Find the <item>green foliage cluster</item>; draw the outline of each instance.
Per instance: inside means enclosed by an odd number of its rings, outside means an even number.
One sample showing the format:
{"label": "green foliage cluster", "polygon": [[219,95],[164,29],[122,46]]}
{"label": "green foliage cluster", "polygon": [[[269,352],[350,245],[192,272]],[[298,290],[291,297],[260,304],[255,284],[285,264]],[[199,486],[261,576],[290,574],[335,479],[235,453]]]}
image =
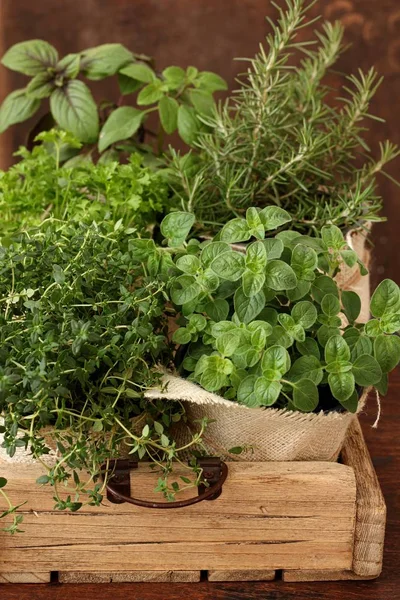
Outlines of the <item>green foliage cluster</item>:
{"label": "green foliage cluster", "polygon": [[[135,257],[135,230],[127,230],[121,225],[82,225],[49,220],[38,229],[23,233],[8,247],[0,246],[0,412],[4,419],[4,446],[11,457],[18,447],[27,447],[38,460],[49,451],[43,428],[50,426],[61,456],[38,482],[54,485],[57,508],[75,510],[81,507],[83,497],[88,504],[99,505],[105,487],[100,477],[101,467],[119,455],[122,446],[140,459],[147,458],[160,465],[161,474],[168,475],[173,460],[179,459],[179,449],[169,434],[170,426],[185,416],[180,403],[145,400],[144,391],[159,381],[160,375],[155,368],[158,363],[168,366],[172,358],[172,345],[168,338],[166,297],[168,261],[161,261],[153,275]],[[90,480],[81,481],[79,473],[82,469],[92,475]],[[164,484],[163,491],[168,498],[173,492]],[[69,483],[73,490],[65,499],[66,487]]]}
{"label": "green foliage cluster", "polygon": [[190,157],[175,155],[173,163],[176,179],[176,190],[183,203],[209,231],[215,232],[231,217],[244,215],[248,207],[274,205],[286,209],[292,216],[291,227],[304,233],[317,233],[327,223],[332,223],[345,230],[364,225],[366,221],[378,221],[382,201],[377,191],[376,177],[387,163],[399,155],[397,147],[388,141],[380,144],[380,155],[376,159],[364,139],[367,119],[376,118],[369,113],[369,105],[381,81],[374,70],[349,76],[347,84],[340,92],[341,97],[335,97],[326,75],[341,54],[343,29],[340,24],[325,23],[312,42],[300,35],[310,6],[306,0],[287,0],[280,9],[277,23],[270,21],[271,32],[255,57],[248,60],[247,72],[238,79],[239,87],[206,121],[211,130],[201,135],[197,143],[198,152]]}
{"label": "green foliage cluster", "polygon": [[53,130],[39,135],[40,145],[34,147],[31,153],[23,148],[17,153],[22,159],[7,171],[0,171],[0,237],[5,237],[23,228],[37,225],[51,215],[55,219],[75,220],[79,222],[87,222],[109,220],[116,222],[121,219],[125,225],[146,229],[156,222],[158,214],[162,217],[172,206],[171,194],[162,172],[144,166],[140,154],[133,154],[125,165],[113,160],[104,160],[94,164],[89,158],[77,161],[76,156],[65,162],[65,153],[72,147],[81,147],[80,143],[70,134],[59,130]]}
{"label": "green foliage cluster", "polygon": [[[184,323],[173,335],[173,340],[185,348],[185,357],[180,368],[204,388],[250,407],[271,406],[303,411],[326,410],[340,406],[352,412],[357,411],[360,389],[374,385],[382,395],[387,392],[387,375],[400,361],[400,337],[391,335],[400,329],[400,289],[392,280],[384,280],[374,292],[371,302],[371,312],[374,318],[364,325],[356,323],[361,307],[360,297],[354,292],[339,289],[334,279],[343,264],[352,267],[358,263],[363,275],[367,272],[354,251],[348,247],[339,228],[333,225],[323,226],[320,240],[287,229],[270,238],[270,232],[291,220],[289,214],[279,207],[266,207],[262,210],[252,207],[247,210],[246,218],[236,218],[227,223],[213,240],[202,242],[191,238],[185,248],[184,241],[193,223],[193,216],[187,213],[172,213],[164,219],[161,229],[174,253],[174,267],[170,272],[169,289],[170,299],[181,313]],[[160,260],[165,250],[156,246],[153,240],[134,240],[133,244],[150,266]],[[231,245],[257,238],[242,248]]]}
{"label": "green foliage cluster", "polygon": [[[199,72],[196,67],[190,66],[185,70],[177,66],[166,67],[159,75],[154,69],[150,58],[135,54],[120,44],[106,44],[68,55],[60,59],[56,48],[42,40],[30,40],[12,46],[2,58],[2,65],[30,77],[27,87],[12,92],[4,101],[0,109],[0,133],[12,125],[26,120],[35,114],[44,99],[49,99],[51,115],[58,126],[74,134],[80,142],[90,145],[96,145],[100,154],[112,147],[123,151],[127,146],[120,143],[129,139],[129,149],[147,151],[144,145],[146,131],[144,124],[150,114],[157,113],[159,118],[158,139],[158,150],[162,152],[164,135],[177,131],[184,142],[192,145],[200,131],[209,130],[200,118],[210,114],[214,111],[213,93],[226,89],[226,84],[222,78],[211,72]],[[78,77],[96,81],[112,76],[117,78],[121,96],[118,104],[102,103],[98,108],[88,85]],[[136,107],[121,105],[126,97],[135,94]]]}

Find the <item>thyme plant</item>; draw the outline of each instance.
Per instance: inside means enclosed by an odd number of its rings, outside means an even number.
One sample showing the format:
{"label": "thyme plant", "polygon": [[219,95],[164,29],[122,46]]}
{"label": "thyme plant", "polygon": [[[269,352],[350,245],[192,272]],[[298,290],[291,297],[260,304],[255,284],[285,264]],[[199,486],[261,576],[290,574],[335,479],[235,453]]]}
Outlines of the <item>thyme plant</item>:
{"label": "thyme plant", "polygon": [[244,216],[248,207],[272,205],[286,209],[292,216],[291,227],[303,233],[318,233],[322,226],[331,223],[344,230],[362,226],[368,221],[380,220],[379,213],[382,202],[376,188],[376,175],[384,172],[385,165],[399,155],[397,147],[388,141],[381,143],[378,159],[374,157],[364,138],[367,119],[381,120],[370,114],[369,105],[381,81],[374,69],[349,76],[339,96],[330,88],[326,75],[335,64],[343,49],[342,41],[343,29],[339,23],[326,23],[311,42],[300,36],[301,30],[309,24],[306,19],[310,4],[304,0],[286,0],[283,7],[277,7],[279,15],[277,22],[269,21],[271,32],[255,57],[247,60],[248,70],[238,78],[239,88],[209,117],[203,118],[211,130],[201,134],[197,142],[198,154],[183,157],[175,153],[173,164],[176,180],[176,189],[184,208],[193,212],[206,230],[215,231],[233,216]]}
{"label": "thyme plant", "polygon": [[[143,392],[159,382],[158,362],[169,367],[173,357],[173,345],[168,337],[167,272],[170,265],[169,256],[148,268],[136,260],[135,231],[118,224],[88,225],[47,220],[38,228],[22,233],[8,246],[0,246],[0,414],[5,422],[1,427],[6,451],[12,457],[18,448],[27,448],[34,458],[42,462],[45,473],[37,483],[53,485],[56,507],[76,511],[84,504],[99,505],[102,500],[105,484],[111,472],[110,459],[117,458],[124,451],[140,459],[148,459],[156,466],[160,478],[158,487],[168,499],[179,490],[179,484],[169,485],[168,477],[173,461],[179,461],[181,452],[170,433],[172,426],[186,416],[180,403],[146,400]],[[54,465],[49,466],[42,458],[49,453],[52,443],[56,444],[58,452]],[[198,480],[201,476],[195,464],[182,463]],[[16,514],[11,502],[4,516]],[[0,479],[0,495],[4,494],[5,479]],[[199,443],[202,437],[196,434],[192,443]],[[81,472],[89,473],[89,479],[82,477]]]}

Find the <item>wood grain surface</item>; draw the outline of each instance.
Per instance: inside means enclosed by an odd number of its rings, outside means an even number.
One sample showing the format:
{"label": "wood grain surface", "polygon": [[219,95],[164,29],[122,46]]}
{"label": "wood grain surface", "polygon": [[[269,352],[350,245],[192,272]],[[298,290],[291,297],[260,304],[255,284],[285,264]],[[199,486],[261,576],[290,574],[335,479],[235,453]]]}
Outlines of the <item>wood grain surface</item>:
{"label": "wood grain surface", "polygon": [[[252,55],[267,29],[263,16],[274,12],[269,0],[70,0],[63,2],[52,0],[3,0],[0,4],[0,51],[19,41],[36,37],[47,39],[58,47],[61,53],[73,52],[85,47],[112,41],[121,41],[134,50],[149,53],[155,57],[160,68],[168,64],[195,64],[203,69],[211,69],[224,75],[231,84],[241,67],[232,61],[233,57]],[[398,372],[392,377],[389,393],[383,402],[383,411],[378,430],[370,428],[376,417],[376,407],[371,400],[361,422],[388,508],[388,522],[384,553],[384,568],[380,579],[372,581],[297,583],[275,581],[259,583],[212,583],[186,584],[130,583],[94,585],[82,584],[65,587],[56,585],[0,586],[0,597],[5,600],[63,600],[70,597],[76,600],[131,600],[181,600],[186,597],[200,600],[400,600],[400,463],[399,412],[400,376]],[[400,6],[398,0],[318,0],[313,11],[333,20],[340,19],[346,27],[346,41],[352,45],[340,61],[339,70],[344,73],[354,72],[358,67],[368,69],[373,63],[386,78],[373,103],[374,112],[387,120],[385,124],[372,122],[367,136],[371,147],[376,148],[378,141],[388,137],[400,144],[400,120],[398,107],[400,95]],[[373,281],[391,277],[400,283],[399,221],[399,189],[383,177],[380,184],[385,201],[384,214],[390,218],[388,223],[375,226],[373,232],[374,243]],[[10,163],[12,150],[24,141],[28,127],[24,124],[0,138],[0,161],[3,166]],[[0,99],[13,89],[24,85],[24,77],[0,69]],[[389,168],[390,175],[399,176],[400,159]],[[99,83],[97,93],[99,97],[113,94]],[[340,88],[344,80],[343,75],[336,75],[335,85]]]}

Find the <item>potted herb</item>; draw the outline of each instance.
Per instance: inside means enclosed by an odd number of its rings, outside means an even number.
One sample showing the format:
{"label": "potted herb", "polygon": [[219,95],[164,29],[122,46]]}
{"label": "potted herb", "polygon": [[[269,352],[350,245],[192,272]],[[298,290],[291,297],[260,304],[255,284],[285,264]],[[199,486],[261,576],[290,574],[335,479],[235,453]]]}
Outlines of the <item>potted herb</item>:
{"label": "potted herb", "polygon": [[[153,155],[162,155],[164,147],[164,137],[177,131],[184,142],[191,145],[200,131],[209,130],[202,118],[214,110],[213,93],[226,89],[226,82],[213,72],[200,72],[195,66],[190,66],[185,70],[177,66],[169,66],[160,73],[155,71],[153,61],[148,57],[132,52],[120,44],[106,44],[68,55],[60,59],[57,50],[44,40],[31,40],[13,45],[2,58],[2,64],[8,68],[28,76],[29,80],[25,88],[14,91],[5,99],[0,109],[0,134],[13,124],[25,121],[34,115],[44,101],[49,100],[50,114],[35,127],[36,132],[53,124],[73,134],[84,145],[82,149],[75,147],[75,154],[96,158],[104,155],[118,158],[124,154],[138,151],[145,155],[148,161],[158,164]],[[103,102],[97,105],[87,84],[82,80],[97,81],[114,76],[119,89],[120,97],[117,103]],[[148,117],[155,112],[158,116],[155,131],[147,125]]]}
{"label": "potted herb", "polygon": [[4,238],[22,229],[37,225],[50,216],[59,219],[81,222],[103,221],[107,220],[114,222],[121,220],[126,227],[133,226],[142,230],[151,229],[173,206],[173,200],[162,170],[155,170],[143,165],[143,157],[138,153],[132,154],[123,164],[111,158],[101,159],[96,163],[88,159],[77,162],[75,157],[66,161],[65,149],[75,148],[79,149],[83,146],[72,134],[55,129],[37,135],[38,144],[30,151],[22,147],[17,154],[22,159],[6,171],[0,173],[0,237]]}
{"label": "potted herb", "polygon": [[[3,421],[0,431],[3,435],[2,456],[12,460],[18,450],[27,449],[31,457],[42,462],[45,474],[37,480],[39,484],[51,484],[57,508],[76,511],[84,504],[100,505],[106,482],[111,472],[110,460],[126,453],[159,464],[159,488],[168,499],[175,492],[166,483],[172,460],[179,458],[179,447],[169,435],[169,428],[185,416],[181,403],[145,400],[144,391],[160,382],[160,373],[154,368],[160,363],[167,367],[172,363],[173,345],[168,338],[167,271],[171,263],[168,253],[158,262],[145,266],[136,259],[135,230],[123,228],[121,223],[89,224],[65,223],[53,219],[45,221],[39,228],[22,233],[7,246],[0,246],[0,412]],[[18,529],[18,516],[11,525],[12,533]],[[12,504],[3,516],[14,513],[16,508]],[[56,455],[47,460],[51,448],[56,449]],[[2,495],[5,482],[2,477],[0,485]]]}
{"label": "potted herb", "polygon": [[[367,392],[373,386],[380,395],[386,394],[389,373],[400,361],[400,338],[395,334],[400,328],[400,289],[392,280],[382,281],[373,294],[370,307],[373,318],[363,325],[357,322],[361,307],[360,297],[354,292],[341,289],[335,279],[343,260],[357,260],[354,251],[349,249],[339,228],[333,225],[323,226],[320,239],[309,237],[292,230],[284,230],[272,237],[273,230],[291,221],[288,213],[277,207],[256,208],[250,207],[245,218],[236,218],[227,223],[215,239],[200,243],[194,239],[184,242],[193,221],[186,213],[172,213],[164,219],[161,228],[175,254],[173,276],[169,285],[170,298],[181,314],[181,327],[174,332],[172,340],[181,345],[176,366],[184,380],[165,376],[166,391],[155,392],[154,397],[174,398],[185,403],[192,426],[196,419],[207,417],[214,421],[209,424],[205,438],[210,452],[227,454],[231,448],[252,447],[252,454],[245,460],[334,460],[340,450],[348,426],[357,412],[363,407]],[[152,262],[159,251],[150,240],[147,244],[148,260]],[[245,254],[231,244],[249,242]]]}

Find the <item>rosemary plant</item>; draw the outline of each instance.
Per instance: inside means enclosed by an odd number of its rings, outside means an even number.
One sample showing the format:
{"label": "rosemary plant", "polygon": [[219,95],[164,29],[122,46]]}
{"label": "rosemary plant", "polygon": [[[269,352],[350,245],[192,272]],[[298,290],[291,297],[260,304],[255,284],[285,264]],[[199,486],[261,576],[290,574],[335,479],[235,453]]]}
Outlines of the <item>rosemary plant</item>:
{"label": "rosemary plant", "polygon": [[376,175],[384,170],[384,166],[399,154],[398,147],[387,141],[380,144],[380,156],[375,160],[363,137],[366,119],[375,117],[369,113],[370,102],[381,81],[374,69],[349,76],[339,98],[331,90],[325,77],[342,52],[343,29],[339,23],[325,23],[311,43],[298,34],[307,25],[306,16],[310,5],[304,0],[286,0],[286,8],[278,8],[279,16],[277,23],[270,21],[272,32],[254,58],[248,60],[249,65],[246,73],[239,77],[239,89],[209,117],[202,119],[213,129],[201,135],[197,143],[199,156],[184,157],[174,154],[173,166],[177,181],[177,190],[184,207],[194,212],[204,228],[214,231],[233,216],[243,216],[249,206],[275,205],[286,209],[292,216],[291,227],[302,232],[318,232],[323,225],[331,223],[345,230],[378,220],[382,201],[376,189]]}

